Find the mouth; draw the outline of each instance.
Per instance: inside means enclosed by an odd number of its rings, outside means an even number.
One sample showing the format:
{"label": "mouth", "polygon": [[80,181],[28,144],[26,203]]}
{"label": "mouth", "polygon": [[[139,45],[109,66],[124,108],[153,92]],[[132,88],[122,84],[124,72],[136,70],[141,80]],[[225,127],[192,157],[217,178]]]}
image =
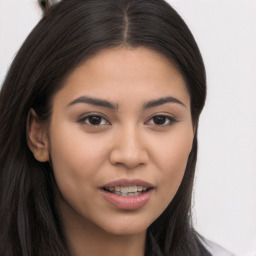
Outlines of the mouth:
{"label": "mouth", "polygon": [[140,208],[145,205],[149,202],[153,194],[155,187],[149,183],[141,180],[133,180],[121,179],[123,180],[114,181],[104,185],[100,189],[104,198],[113,206],[120,209],[128,210],[132,210]]}
{"label": "mouth", "polygon": [[129,186],[123,186],[107,187],[103,187],[103,191],[104,189],[107,193],[108,192],[118,195],[118,196],[129,197],[139,196],[147,192],[152,189],[152,187],[148,187],[136,185],[131,185]]}

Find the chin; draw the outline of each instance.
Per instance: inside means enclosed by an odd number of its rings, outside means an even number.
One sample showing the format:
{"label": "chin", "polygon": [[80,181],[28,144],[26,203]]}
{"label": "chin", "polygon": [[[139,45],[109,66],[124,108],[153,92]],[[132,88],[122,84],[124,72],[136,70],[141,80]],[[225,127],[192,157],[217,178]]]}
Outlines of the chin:
{"label": "chin", "polygon": [[134,236],[140,234],[145,233],[147,229],[132,229],[128,230],[126,229],[122,229],[118,228],[120,229],[104,230],[106,231],[110,234],[114,235],[115,236]]}
{"label": "chin", "polygon": [[132,223],[124,218],[123,222],[109,223],[105,226],[101,226],[106,232],[112,234],[112,235],[123,236],[128,236],[135,235],[143,233],[145,233],[147,229],[150,225],[150,223],[147,225],[143,220],[133,221],[133,223]]}

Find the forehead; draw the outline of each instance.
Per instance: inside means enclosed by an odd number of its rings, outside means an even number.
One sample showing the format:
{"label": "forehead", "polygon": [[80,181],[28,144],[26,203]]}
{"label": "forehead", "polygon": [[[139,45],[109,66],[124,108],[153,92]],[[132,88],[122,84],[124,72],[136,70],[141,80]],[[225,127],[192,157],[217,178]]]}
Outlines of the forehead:
{"label": "forehead", "polygon": [[118,102],[122,97],[139,96],[142,101],[144,97],[153,98],[166,96],[166,94],[171,94],[168,96],[175,96],[186,102],[190,101],[189,95],[186,86],[185,82],[182,76],[175,66],[165,56],[144,47],[132,48],[121,47],[117,48],[106,49],[101,51],[81,64],[75,69],[71,73],[67,78],[61,90],[57,94],[65,97],[72,98],[78,97],[82,94],[90,96],[95,96],[107,98]]}

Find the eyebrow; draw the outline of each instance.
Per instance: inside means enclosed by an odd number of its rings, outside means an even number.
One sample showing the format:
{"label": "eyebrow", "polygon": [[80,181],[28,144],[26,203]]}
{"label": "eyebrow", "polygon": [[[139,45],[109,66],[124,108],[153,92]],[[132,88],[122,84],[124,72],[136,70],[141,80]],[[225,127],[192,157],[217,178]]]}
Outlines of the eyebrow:
{"label": "eyebrow", "polygon": [[168,103],[174,103],[179,104],[185,107],[187,106],[179,100],[173,97],[169,97],[171,96],[167,97],[166,97],[155,100],[150,101],[146,103],[143,107],[145,109],[151,108],[154,107]]}
{"label": "eyebrow", "polygon": [[[69,103],[68,106],[71,106],[76,104],[81,103],[89,104],[102,107],[108,108],[113,110],[117,110],[118,108],[118,104],[114,104],[106,100],[85,96],[82,96],[78,98]],[[173,97],[169,96],[170,97],[166,97],[154,100],[148,102],[143,105],[143,109],[146,109],[154,107],[168,103],[174,103],[179,104],[185,107],[187,106],[179,100]]]}
{"label": "eyebrow", "polygon": [[107,108],[114,110],[116,110],[118,109],[118,105],[117,104],[113,104],[110,102],[109,101],[96,98],[94,98],[86,96],[82,96],[78,98],[69,103],[68,106],[71,106],[78,103],[84,103]]}

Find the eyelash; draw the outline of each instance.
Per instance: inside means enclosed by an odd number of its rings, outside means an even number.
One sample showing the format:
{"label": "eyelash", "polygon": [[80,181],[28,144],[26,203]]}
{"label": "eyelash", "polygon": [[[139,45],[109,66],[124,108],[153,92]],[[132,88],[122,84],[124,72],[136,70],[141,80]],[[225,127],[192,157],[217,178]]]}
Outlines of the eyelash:
{"label": "eyelash", "polygon": [[[147,125],[156,125],[157,127],[161,127],[170,126],[177,122],[177,121],[174,117],[167,115],[159,114],[153,116],[144,123]],[[77,122],[91,126],[95,127],[99,127],[105,125],[111,125],[111,123],[104,117],[100,115],[96,114],[90,114],[90,115],[83,117],[77,121]],[[92,124],[89,120],[90,118],[94,118],[95,121],[100,121],[100,123],[96,124]],[[162,119],[162,122],[164,119],[164,123],[162,124],[155,124],[156,120],[153,119],[160,118],[158,121]]]}
{"label": "eyelash", "polygon": [[[92,126],[96,126],[96,127],[104,125],[110,125],[110,123],[107,119],[100,115],[94,114],[90,114],[90,115],[83,117],[77,121],[80,123]],[[90,117],[91,118],[95,118],[95,122],[97,118],[99,121],[100,119],[100,123],[98,124],[93,124],[89,122]],[[104,119],[105,122],[102,124],[101,124]]]}
{"label": "eyelash", "polygon": [[[161,127],[170,126],[178,121],[173,117],[168,115],[158,114],[159,115],[155,115],[151,117],[147,122],[146,120],[146,124],[151,125],[155,125]],[[149,123],[155,119],[153,118],[161,118],[161,119],[166,121],[163,124]]]}

